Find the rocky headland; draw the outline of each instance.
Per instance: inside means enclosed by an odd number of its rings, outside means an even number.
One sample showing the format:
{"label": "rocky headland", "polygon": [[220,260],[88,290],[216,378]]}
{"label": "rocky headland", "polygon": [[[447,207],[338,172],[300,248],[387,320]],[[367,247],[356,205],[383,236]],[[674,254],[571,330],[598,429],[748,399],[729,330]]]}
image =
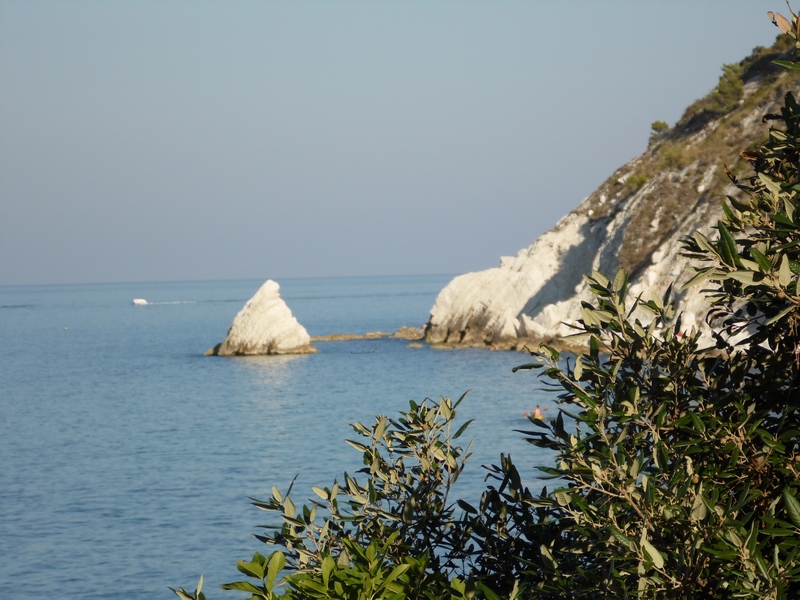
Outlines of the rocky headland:
{"label": "rocky headland", "polygon": [[[569,325],[580,315],[580,304],[592,298],[582,276],[597,270],[612,277],[620,267],[629,271],[632,294],[659,298],[670,283],[677,282],[676,290],[692,274],[688,262],[681,254],[680,239],[699,230],[707,235],[717,223],[725,197],[740,194],[726,174],[726,167],[733,175],[748,175],[751,155],[740,151],[758,146],[767,133],[761,117],[777,110],[787,92],[800,92],[800,74],[776,66],[773,61],[784,56],[791,44],[782,35],[772,48],[758,48],[738,65],[726,65],[717,87],[706,97],[693,103],[674,127],[655,122],[649,146],[643,154],[622,167],[553,228],[515,256],[501,258],[499,267],[456,277],[439,293],[425,328],[425,341],[434,346],[476,346],[518,350],[544,341],[556,343],[571,332]],[[678,291],[678,300],[685,327],[704,327],[699,288]]]}

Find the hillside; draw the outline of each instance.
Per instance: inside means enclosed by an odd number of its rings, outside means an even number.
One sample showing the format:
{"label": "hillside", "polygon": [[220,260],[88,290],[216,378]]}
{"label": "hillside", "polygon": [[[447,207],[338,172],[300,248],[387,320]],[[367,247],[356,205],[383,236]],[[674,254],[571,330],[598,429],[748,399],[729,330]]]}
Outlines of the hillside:
{"label": "hillside", "polygon": [[[655,123],[647,151],[619,169],[558,224],[514,257],[503,257],[499,267],[456,277],[439,293],[425,329],[428,344],[520,348],[540,341],[557,339],[571,332],[566,324],[580,314],[580,302],[589,298],[582,276],[595,270],[612,275],[621,266],[630,272],[633,292],[660,296],[671,281],[683,282],[690,273],[686,260],[679,255],[681,238],[697,230],[708,231],[716,224],[724,197],[738,193],[725,172],[726,166],[736,177],[750,174],[749,162],[740,152],[761,145],[769,131],[761,117],[777,110],[787,92],[800,93],[800,74],[776,66],[772,61],[791,53],[792,41],[786,36],[779,36],[771,48],[759,47],[737,65],[725,65],[719,82],[709,95],[691,104],[672,129],[663,123]],[[685,323],[703,326],[698,291],[693,288],[679,297]]]}

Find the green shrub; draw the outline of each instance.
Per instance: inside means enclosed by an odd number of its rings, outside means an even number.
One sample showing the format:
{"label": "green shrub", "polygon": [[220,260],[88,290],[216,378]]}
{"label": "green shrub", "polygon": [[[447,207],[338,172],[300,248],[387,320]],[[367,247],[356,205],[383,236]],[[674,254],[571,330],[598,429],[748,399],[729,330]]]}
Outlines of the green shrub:
{"label": "green shrub", "polygon": [[651,132],[649,140],[649,145],[651,145],[663,138],[669,131],[670,129],[669,125],[663,121],[657,120],[651,124]]}
{"label": "green shrub", "polygon": [[638,190],[642,188],[648,181],[647,175],[643,173],[639,173],[628,177],[625,183],[629,186],[634,190]]}
{"label": "green shrub", "polygon": [[686,161],[685,152],[681,141],[666,141],[661,149],[660,157],[661,159],[659,166],[662,169],[667,170],[674,169],[679,166],[684,165]]}
{"label": "green shrub", "polygon": [[711,102],[710,107],[713,111],[724,114],[734,109],[739,103],[743,96],[743,89],[744,85],[741,76],[744,68],[738,64],[725,64],[722,69],[722,74],[716,87],[711,95]]}
{"label": "green shrub", "polygon": [[651,124],[651,128],[652,132],[656,134],[661,135],[669,131],[670,127],[667,123],[663,121],[657,120]]}
{"label": "green shrub", "polygon": [[[467,502],[450,499],[450,492],[470,455],[469,450],[454,443],[468,429],[469,421],[452,430],[463,395],[455,404],[445,397],[438,401],[410,402],[410,409],[395,420],[380,415],[370,428],[358,423],[352,426],[361,439],[347,442],[363,455],[363,479],[344,473],[341,486],[336,480],[330,488],[312,488],[319,500],[298,510],[291,498],[291,487],[285,495],[273,488],[272,499],[254,501],[254,506],[274,514],[282,524],[269,526],[256,538],[275,549],[268,558],[257,552],[251,561],[240,561],[237,568],[250,579],[223,585],[224,589],[246,591],[254,599],[293,598],[382,598],[391,599],[428,597],[461,599],[474,596],[476,592],[493,597],[480,581],[466,580],[458,576],[469,572],[472,551],[469,547],[469,522],[465,511],[476,512]],[[194,598],[188,591],[177,590],[185,598]]]}

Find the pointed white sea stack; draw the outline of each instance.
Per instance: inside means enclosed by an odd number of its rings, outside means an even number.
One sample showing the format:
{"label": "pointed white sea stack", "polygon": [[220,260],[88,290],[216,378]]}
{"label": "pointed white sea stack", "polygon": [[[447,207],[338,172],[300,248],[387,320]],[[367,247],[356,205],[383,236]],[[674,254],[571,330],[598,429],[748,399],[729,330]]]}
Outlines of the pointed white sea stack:
{"label": "pointed white sea stack", "polygon": [[267,280],[251,299],[247,302],[234,319],[225,340],[206,353],[210,355],[230,356],[241,355],[302,354],[317,352],[310,342],[310,337],[306,330],[297,320],[279,294],[279,285],[271,280]]}

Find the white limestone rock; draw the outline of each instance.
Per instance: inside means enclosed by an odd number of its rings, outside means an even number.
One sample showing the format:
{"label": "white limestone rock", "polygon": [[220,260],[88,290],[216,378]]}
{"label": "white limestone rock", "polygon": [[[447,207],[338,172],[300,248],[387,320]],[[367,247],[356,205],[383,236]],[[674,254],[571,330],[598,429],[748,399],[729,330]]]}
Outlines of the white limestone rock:
{"label": "white limestone rock", "polygon": [[[760,116],[778,111],[782,93],[763,94],[764,101],[727,115],[728,127],[716,133],[718,122],[713,120],[698,128],[687,125],[670,144],[654,144],[643,154],[621,168],[553,228],[512,258],[502,257],[499,267],[456,277],[439,293],[425,328],[425,340],[433,345],[509,348],[534,348],[541,341],[558,340],[576,331],[569,326],[581,315],[581,303],[593,299],[582,276],[598,271],[612,278],[621,265],[630,273],[631,298],[641,293],[644,298],[662,297],[667,287],[674,282],[683,331],[695,328],[703,333],[707,342],[711,341],[704,319],[708,306],[699,288],[680,289],[693,273],[687,259],[681,255],[681,238],[700,231],[710,238],[716,237],[713,229],[721,215],[720,201],[727,195],[739,195],[718,166],[731,159],[718,153],[727,146],[746,148],[758,143],[765,131]],[[786,75],[779,75],[777,79],[767,80],[766,85],[776,85]],[[726,134],[725,144],[713,136]]]}
{"label": "white limestone rock", "polygon": [[[606,219],[593,220],[584,205],[571,213],[512,260],[503,259],[500,267],[458,276],[441,291],[431,311],[426,328],[426,341],[433,345],[481,346],[496,348],[531,348],[541,341],[563,338],[576,331],[570,327],[580,315],[581,303],[592,298],[583,276],[597,270],[612,277],[619,266],[620,245],[637,203],[637,194]],[[631,294],[646,297],[661,297],[671,282],[685,282],[689,273],[687,260],[680,255],[679,239],[697,229],[708,233],[719,216],[717,206],[698,206],[682,228],[666,236],[659,249],[631,279]],[[679,306],[684,312],[683,329],[703,328],[703,301],[697,289],[679,292]]]}
{"label": "white limestone rock", "polygon": [[574,314],[573,308],[584,295],[582,275],[593,262],[604,240],[605,230],[597,231],[587,217],[573,212],[559,222],[555,228],[542,236],[530,247],[521,251],[515,259],[503,259],[500,267],[457,277],[440,292],[432,311],[426,330],[426,340],[429,344],[504,347],[515,347],[520,338],[543,338],[570,333],[561,323]]}
{"label": "white limestone rock", "polygon": [[205,354],[224,356],[248,355],[303,354],[317,352],[311,344],[311,339],[305,328],[299,323],[279,294],[279,286],[275,281],[267,280],[251,299],[244,305],[235,318],[224,341]]}

